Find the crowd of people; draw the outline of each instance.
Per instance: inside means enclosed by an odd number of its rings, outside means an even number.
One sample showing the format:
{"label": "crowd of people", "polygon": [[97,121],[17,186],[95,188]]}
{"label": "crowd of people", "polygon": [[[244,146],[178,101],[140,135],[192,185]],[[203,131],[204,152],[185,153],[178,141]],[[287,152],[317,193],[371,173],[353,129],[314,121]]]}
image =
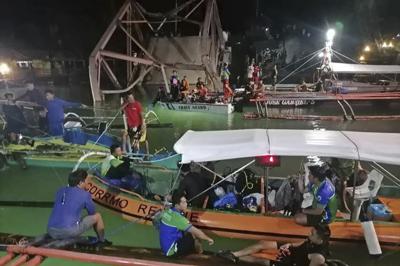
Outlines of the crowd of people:
{"label": "crowd of people", "polygon": [[223,91],[223,95],[219,95],[216,93],[211,93],[202,78],[203,77],[198,77],[195,86],[191,87],[190,83],[186,75],[180,80],[180,79],[176,70],[173,71],[171,76],[169,85],[170,87],[170,93],[168,93],[164,87],[160,87],[158,91],[157,95],[153,103],[155,104],[157,101],[168,102],[173,102],[192,103],[196,102],[209,103],[231,103],[234,94],[229,81],[230,74],[229,69],[227,64],[224,64],[223,69],[221,75],[221,80]]}

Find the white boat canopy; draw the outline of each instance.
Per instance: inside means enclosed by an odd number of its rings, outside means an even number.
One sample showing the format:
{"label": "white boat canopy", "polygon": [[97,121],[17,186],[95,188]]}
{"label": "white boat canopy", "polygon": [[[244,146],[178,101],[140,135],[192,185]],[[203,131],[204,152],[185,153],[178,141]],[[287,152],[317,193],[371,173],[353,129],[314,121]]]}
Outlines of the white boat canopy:
{"label": "white boat canopy", "polygon": [[214,161],[241,158],[253,157],[265,155],[296,156],[310,156],[333,157],[366,161],[372,161],[389,164],[400,165],[400,133],[394,133],[359,132],[347,131],[303,130],[268,129],[244,129],[240,130],[208,131],[188,131],[174,144],[174,149],[177,153],[182,155],[182,163]]}
{"label": "white boat canopy", "polygon": [[350,73],[371,74],[387,74],[391,73],[396,74],[400,73],[400,65],[373,65],[357,64],[337,63],[331,62],[330,65],[333,72],[340,73]]}

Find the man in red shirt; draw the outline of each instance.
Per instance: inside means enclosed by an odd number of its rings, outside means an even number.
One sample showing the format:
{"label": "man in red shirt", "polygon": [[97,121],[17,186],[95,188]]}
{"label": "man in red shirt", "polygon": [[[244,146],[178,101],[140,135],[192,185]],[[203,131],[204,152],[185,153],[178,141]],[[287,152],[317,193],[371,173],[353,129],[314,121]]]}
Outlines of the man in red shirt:
{"label": "man in red shirt", "polygon": [[127,102],[123,105],[123,110],[126,117],[128,129],[128,133],[132,140],[140,138],[141,131],[143,122],[142,112],[142,108],[141,104],[137,101],[135,99],[132,93],[129,93],[126,98]]}

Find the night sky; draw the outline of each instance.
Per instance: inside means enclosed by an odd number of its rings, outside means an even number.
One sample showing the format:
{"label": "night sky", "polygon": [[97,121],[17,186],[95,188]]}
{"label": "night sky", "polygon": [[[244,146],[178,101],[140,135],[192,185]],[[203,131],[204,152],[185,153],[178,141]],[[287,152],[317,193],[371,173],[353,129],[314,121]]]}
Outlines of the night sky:
{"label": "night sky", "polygon": [[[283,26],[290,24],[294,24],[316,34],[324,32],[328,27],[336,27],[342,35],[341,40],[350,44],[369,40],[390,34],[397,34],[400,30],[400,17],[398,13],[400,9],[400,0],[308,0],[304,1],[294,0],[259,0],[259,17],[256,19],[256,0],[218,0],[223,28],[234,34],[243,34],[246,30],[255,25],[268,25],[272,32],[280,32]],[[94,46],[118,9],[124,1],[119,0],[13,0],[0,0],[0,44],[39,49],[61,49],[68,50],[86,57]],[[174,7],[175,0],[141,0],[140,2],[148,9],[154,11],[160,11]],[[178,0],[178,4],[184,1]]]}

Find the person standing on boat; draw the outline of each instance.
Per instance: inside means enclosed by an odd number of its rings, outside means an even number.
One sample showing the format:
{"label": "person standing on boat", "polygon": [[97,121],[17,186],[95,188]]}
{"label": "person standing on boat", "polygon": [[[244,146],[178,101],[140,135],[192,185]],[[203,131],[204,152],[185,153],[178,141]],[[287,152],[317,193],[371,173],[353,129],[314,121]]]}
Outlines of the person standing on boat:
{"label": "person standing on boat", "polygon": [[[278,255],[274,261],[269,260],[252,256],[254,254],[261,253],[265,250],[266,251],[276,250],[278,247],[278,243],[274,241],[261,241],[256,244],[235,252],[232,252],[228,250],[219,251],[216,255],[232,262],[237,263],[241,261],[245,262],[269,265],[284,265],[291,266],[289,265],[304,266],[319,266],[326,265],[326,258],[329,254],[329,240],[331,232],[328,226],[323,224],[314,225],[307,239],[298,243],[288,243],[279,247]],[[271,262],[276,263],[277,264],[271,264]]]}
{"label": "person standing on boat", "polygon": [[232,90],[229,85],[229,80],[225,80],[223,84],[224,99],[224,103],[228,103],[232,102],[232,98],[234,94]]}
{"label": "person standing on boat", "polygon": [[16,101],[27,101],[35,103],[38,105],[45,107],[46,105],[46,98],[43,94],[43,92],[36,88],[36,87],[33,82],[27,82],[26,85],[27,91],[22,95],[17,98],[16,97]]}
{"label": "person standing on boat", "polygon": [[181,99],[186,99],[187,96],[190,90],[189,81],[188,83],[187,76],[185,75],[182,80],[181,83]]}
{"label": "person standing on boat", "polygon": [[176,102],[177,101],[179,100],[180,84],[178,74],[176,70],[174,70],[170,79],[171,91],[172,101]]}
{"label": "person standing on boat", "polygon": [[[178,190],[184,193],[185,197],[189,200],[196,196],[211,186],[211,180],[208,179],[207,176],[202,176],[196,172],[192,172],[191,169],[190,164],[184,164],[180,167],[181,177],[182,179],[179,185]],[[201,208],[208,194],[204,194],[198,197],[197,197],[190,201],[191,206],[194,207]]]}
{"label": "person standing on boat", "polygon": [[65,100],[55,97],[55,94],[53,90],[47,90],[45,94],[47,99],[46,106],[47,111],[48,133],[52,136],[62,136],[64,132],[64,126],[63,128],[64,118],[64,108],[82,107],[86,106],[79,103],[65,101]]}
{"label": "person standing on boat", "polygon": [[38,119],[39,129],[44,132],[47,130],[46,119],[46,98],[42,91],[41,91],[37,88],[33,82],[29,82],[26,84],[27,90],[23,95],[22,95],[17,98],[16,97],[16,101],[27,101],[38,104],[38,107],[35,107],[35,108],[39,115]]}
{"label": "person standing on boat", "polygon": [[187,210],[187,200],[182,191],[176,190],[172,196],[172,201],[173,207],[162,212],[161,217],[161,221],[159,227],[159,237],[162,253],[166,256],[183,256],[193,254],[201,254],[203,251],[199,240],[207,241],[210,245],[214,245],[214,240],[209,237],[200,230],[191,224],[188,219],[185,218],[184,214]]}
{"label": "person standing on boat", "polygon": [[[107,241],[104,236],[104,223],[101,214],[96,212],[94,203],[89,192],[85,191],[86,182],[88,175],[85,170],[77,170],[69,174],[68,179],[68,186],[62,188],[57,191],[53,209],[50,216],[47,227],[47,233],[54,239],[66,239],[79,237],[85,232],[93,228],[97,234],[99,245],[111,245],[111,242]],[[82,218],[81,217],[81,213],[83,209],[86,209],[88,215]]]}
{"label": "person standing on boat", "polygon": [[224,63],[221,75],[222,83],[225,84],[227,82],[229,82],[230,74],[231,74],[229,70],[228,65],[227,63]]}
{"label": "person standing on boat", "polygon": [[126,98],[127,101],[122,107],[123,110],[127,120],[128,131],[129,137],[130,137],[132,142],[131,145],[134,143],[135,139],[140,139],[141,135],[141,131],[143,123],[142,106],[139,101],[137,101],[132,93],[129,93]]}
{"label": "person standing on boat", "polygon": [[273,69],[272,76],[272,85],[274,92],[276,92],[276,88],[278,73],[277,65],[275,64]]}
{"label": "person standing on boat", "polygon": [[335,218],[337,210],[337,200],[335,192],[335,188],[327,176],[327,172],[326,165],[319,166],[319,165],[308,166],[310,173],[309,177],[310,181],[309,186],[305,189],[301,177],[299,180],[299,188],[302,193],[308,192],[312,193],[314,198],[313,202],[313,206],[310,208],[303,209],[301,213],[296,214],[294,218],[297,224],[304,225],[314,225],[322,222],[328,224],[332,222]]}
{"label": "person standing on boat", "polygon": [[25,134],[27,131],[27,125],[26,120],[22,111],[20,107],[16,105],[13,93],[6,93],[5,96],[7,102],[2,108],[5,117],[6,125],[5,132],[8,140],[12,142],[12,143],[16,143],[18,139],[18,134]]}

